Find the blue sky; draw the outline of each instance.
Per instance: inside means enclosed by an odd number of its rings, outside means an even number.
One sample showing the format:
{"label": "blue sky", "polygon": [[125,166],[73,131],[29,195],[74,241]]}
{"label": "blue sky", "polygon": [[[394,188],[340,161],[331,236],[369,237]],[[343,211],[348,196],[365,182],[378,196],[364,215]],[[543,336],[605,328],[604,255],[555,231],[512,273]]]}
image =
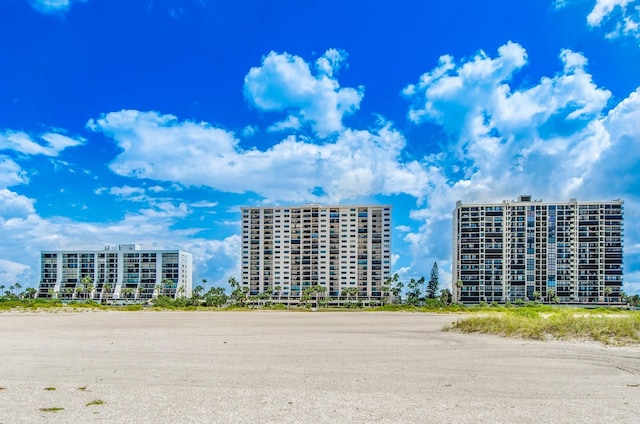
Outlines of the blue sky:
{"label": "blue sky", "polygon": [[40,250],[94,249],[134,242],[145,248],[181,248],[194,253],[194,281],[225,286],[229,276],[239,277],[240,207],[254,205],[388,203],[394,206],[394,271],[406,279],[428,275],[435,260],[439,263],[442,284],[450,284],[451,214],[456,201],[499,201],[527,194],[546,201],[625,199],[625,292],[640,293],[640,0],[431,1],[359,2],[324,0],[271,1],[153,0],[1,0],[0,25],[0,283],[20,282],[24,287],[38,285]]}

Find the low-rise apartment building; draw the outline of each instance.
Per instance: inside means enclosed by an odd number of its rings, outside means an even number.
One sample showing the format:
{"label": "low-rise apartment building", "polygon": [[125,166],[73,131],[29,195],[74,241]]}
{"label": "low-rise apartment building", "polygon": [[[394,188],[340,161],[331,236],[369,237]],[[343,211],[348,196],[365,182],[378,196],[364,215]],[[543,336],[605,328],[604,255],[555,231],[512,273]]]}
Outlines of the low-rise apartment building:
{"label": "low-rise apartment building", "polygon": [[162,295],[174,298],[192,295],[192,254],[181,250],[142,250],[132,244],[123,244],[116,248],[108,247],[99,251],[86,250],[41,251],[41,278],[37,293],[37,297],[46,298],[55,297],[68,300],[79,299],[89,299],[100,301],[125,299],[143,301]]}

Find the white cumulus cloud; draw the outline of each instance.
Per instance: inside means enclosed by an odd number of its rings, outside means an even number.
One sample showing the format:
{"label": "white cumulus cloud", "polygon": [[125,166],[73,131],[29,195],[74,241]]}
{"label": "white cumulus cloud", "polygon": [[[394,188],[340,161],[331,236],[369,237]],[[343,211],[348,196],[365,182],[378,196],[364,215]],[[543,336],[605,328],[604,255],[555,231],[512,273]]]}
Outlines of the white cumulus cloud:
{"label": "white cumulus cloud", "polygon": [[20,283],[22,287],[21,291],[25,289],[24,281],[29,279],[31,272],[31,268],[25,264],[0,258],[0,285],[4,285],[4,290],[2,294],[9,289],[10,286],[16,283]]}
{"label": "white cumulus cloud", "polygon": [[46,14],[56,14],[65,13],[69,11],[73,3],[84,3],[88,0],[29,0],[32,7],[39,12]]}
{"label": "white cumulus cloud", "polygon": [[0,151],[5,150],[12,150],[19,153],[27,155],[43,155],[56,158],[63,149],[83,144],[86,140],[80,137],[73,138],[59,133],[50,132],[40,135],[39,142],[34,140],[28,133],[7,130],[0,132]]}
{"label": "white cumulus cloud", "polygon": [[300,57],[286,53],[271,52],[263,58],[261,67],[253,67],[245,77],[244,92],[247,101],[259,110],[267,112],[286,112],[289,116],[281,122],[290,124],[285,128],[298,128],[291,124],[296,122],[309,125],[321,138],[343,129],[342,120],[344,116],[358,110],[363,96],[363,88],[341,88],[334,74],[344,65],[347,56],[345,52],[331,48],[316,61],[315,74],[307,62]]}
{"label": "white cumulus cloud", "polygon": [[[531,194],[537,199],[552,201],[565,201],[572,197],[588,200],[624,198],[628,204],[638,202],[640,182],[635,171],[640,165],[640,97],[638,90],[608,111],[611,92],[598,86],[587,71],[588,61],[582,54],[568,50],[561,51],[559,57],[561,67],[555,75],[541,78],[536,84],[522,87],[511,86],[512,78],[527,62],[526,50],[513,42],[499,48],[497,56],[492,58],[482,52],[468,60],[457,62],[450,56],[443,56],[435,68],[421,76],[418,82],[405,88],[404,94],[412,102],[408,116],[417,123],[428,121],[440,125],[446,129],[450,144],[433,165],[432,182],[426,195],[428,207],[413,212],[412,217],[422,223],[418,231],[408,233],[404,239],[412,245],[415,266],[429,262],[435,258],[449,258],[451,245],[450,235],[451,213],[456,201],[479,202],[515,199],[520,194]],[[625,235],[640,234],[640,221],[625,224]]]}
{"label": "white cumulus cloud", "polygon": [[0,190],[0,210],[2,211],[0,215],[0,225],[11,225],[11,220],[17,217],[20,217],[34,213],[33,200],[9,190],[5,188]]}
{"label": "white cumulus cloud", "polygon": [[606,38],[617,38],[621,36],[630,36],[640,40],[640,3],[636,0],[596,0],[596,4],[587,17],[587,22],[590,27],[605,27],[608,32]]}
{"label": "white cumulus cloud", "polygon": [[0,189],[6,188],[14,185],[27,183],[28,180],[25,174],[22,170],[20,166],[12,160],[7,157],[0,156]]}
{"label": "white cumulus cloud", "polygon": [[272,201],[337,201],[371,195],[406,193],[421,199],[429,179],[428,172],[416,161],[402,162],[401,154],[406,142],[403,136],[388,123],[383,122],[373,130],[342,130],[334,142],[318,144],[309,139],[290,136],[266,150],[242,150],[233,133],[204,123],[177,120],[176,116],[128,110],[109,113],[87,123],[88,128],[112,138],[122,150],[110,165],[116,173],[127,176],[177,182],[184,185],[207,186],[223,191],[236,193],[255,192]]}
{"label": "white cumulus cloud", "polygon": [[[185,203],[175,204],[171,202],[152,202],[149,206],[127,214],[122,220],[114,222],[77,222],[65,217],[41,217],[34,208],[34,200],[6,189],[0,189],[0,240],[11,240],[11,244],[0,244],[0,283],[19,282],[25,287],[37,285],[40,265],[40,251],[45,250],[79,249],[98,250],[105,246],[123,243],[135,243],[146,249],[183,249],[194,253],[194,266],[198,275],[210,275],[210,284],[225,285],[229,276],[236,276],[239,269],[239,237],[234,235],[218,240],[207,240],[197,236],[201,229],[195,228],[174,229],[174,224],[191,212]],[[195,206],[204,207],[216,207],[212,203]],[[208,269],[212,273],[206,274]]]}
{"label": "white cumulus cloud", "polygon": [[130,199],[145,199],[145,190],[139,187],[121,186],[123,187],[113,187],[109,189],[109,193],[114,196],[126,198]]}

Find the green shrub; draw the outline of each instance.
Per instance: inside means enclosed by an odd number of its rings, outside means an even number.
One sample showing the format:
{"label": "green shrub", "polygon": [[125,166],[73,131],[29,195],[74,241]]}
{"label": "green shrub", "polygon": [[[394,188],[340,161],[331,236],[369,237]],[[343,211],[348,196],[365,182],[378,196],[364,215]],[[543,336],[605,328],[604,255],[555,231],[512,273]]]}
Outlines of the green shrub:
{"label": "green shrub", "polygon": [[441,302],[438,299],[428,298],[426,299],[425,300],[425,307],[431,309],[435,309],[440,308],[443,306]]}

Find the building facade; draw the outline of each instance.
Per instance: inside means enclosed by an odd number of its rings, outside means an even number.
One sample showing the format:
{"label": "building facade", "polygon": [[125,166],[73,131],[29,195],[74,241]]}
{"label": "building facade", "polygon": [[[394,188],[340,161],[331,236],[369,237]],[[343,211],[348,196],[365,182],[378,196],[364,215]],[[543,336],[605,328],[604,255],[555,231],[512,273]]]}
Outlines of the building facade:
{"label": "building facade", "polygon": [[41,251],[41,279],[36,296],[43,298],[55,297],[68,300],[79,299],[90,299],[98,301],[119,300],[124,299],[128,300],[145,301],[161,295],[173,298],[191,296],[192,286],[192,254],[181,250],[141,250],[134,244],[126,244],[113,248],[109,247],[99,251],[72,250],[66,251]]}
{"label": "building facade", "polygon": [[241,285],[251,296],[270,292],[274,294],[273,299],[298,301],[306,288],[317,286],[324,288],[326,295],[335,298],[343,295],[346,288],[357,288],[357,296],[361,298],[380,298],[382,284],[390,276],[391,262],[391,207],[387,205],[377,206],[330,206],[308,205],[297,207],[242,207],[242,268]]}
{"label": "building facade", "polygon": [[623,280],[623,201],[595,202],[583,202],[572,199],[566,203],[531,201],[531,196],[520,196],[517,201],[505,201],[501,203],[465,204],[459,201],[453,213],[452,286],[455,301],[472,304],[483,302],[513,302],[519,299],[578,304],[619,303]]}

